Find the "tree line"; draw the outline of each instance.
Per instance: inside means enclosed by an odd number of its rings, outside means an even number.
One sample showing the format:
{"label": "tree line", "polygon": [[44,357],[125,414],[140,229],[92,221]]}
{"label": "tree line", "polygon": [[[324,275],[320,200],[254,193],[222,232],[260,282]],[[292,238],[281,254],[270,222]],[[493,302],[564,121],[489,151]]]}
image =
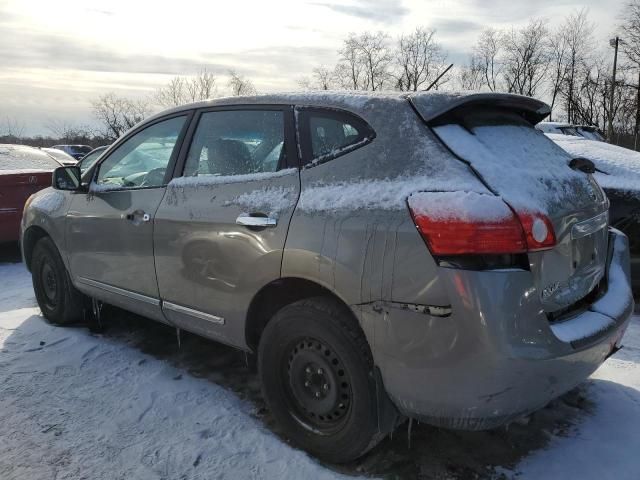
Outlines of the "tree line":
{"label": "tree line", "polygon": [[[594,125],[604,130],[610,119],[614,120],[615,141],[637,139],[640,126],[640,0],[631,0],[620,12],[619,30],[621,38],[615,93],[611,103],[613,49],[603,40],[595,36],[595,28],[586,9],[574,11],[561,20],[560,24],[553,29],[546,18],[533,18],[526,25],[504,29],[486,28],[478,36],[465,61],[447,72],[450,61],[448,53],[438,40],[437,30],[423,26],[394,38],[384,31],[351,33],[343,40],[334,65],[318,65],[296,81],[302,90],[384,90],[417,91],[429,88],[445,90],[473,90],[514,93],[536,97],[547,102],[552,108],[551,119],[577,124]],[[148,96],[134,99],[108,92],[95,98],[90,107],[98,126],[93,128],[51,121],[47,127],[57,141],[88,140],[80,143],[110,142],[160,107],[166,108],[222,95],[252,95],[258,92],[250,79],[234,70],[228,71],[226,83],[205,68],[193,75],[176,76]],[[7,118],[3,125],[0,121],[0,142],[21,138],[19,124]]]}

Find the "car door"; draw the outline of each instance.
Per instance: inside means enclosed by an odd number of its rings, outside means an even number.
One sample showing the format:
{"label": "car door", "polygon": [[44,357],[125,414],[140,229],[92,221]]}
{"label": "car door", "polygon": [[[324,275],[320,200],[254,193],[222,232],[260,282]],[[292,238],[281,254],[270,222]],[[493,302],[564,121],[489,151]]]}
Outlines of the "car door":
{"label": "car door", "polygon": [[88,193],[75,194],[68,211],[66,240],[71,275],[77,288],[96,298],[162,321],[153,254],[153,218],[166,190],[166,183],[173,173],[173,166],[190,116],[183,114],[159,120],[136,131],[126,137],[100,161],[94,172]]}
{"label": "car door", "polygon": [[299,195],[299,176],[292,107],[260,106],[217,109],[201,111],[185,158],[183,176],[172,180],[156,215],[154,241],[158,282],[164,313],[175,326],[236,346],[244,346],[244,322],[250,301],[263,286],[280,277],[282,254],[290,219]]}

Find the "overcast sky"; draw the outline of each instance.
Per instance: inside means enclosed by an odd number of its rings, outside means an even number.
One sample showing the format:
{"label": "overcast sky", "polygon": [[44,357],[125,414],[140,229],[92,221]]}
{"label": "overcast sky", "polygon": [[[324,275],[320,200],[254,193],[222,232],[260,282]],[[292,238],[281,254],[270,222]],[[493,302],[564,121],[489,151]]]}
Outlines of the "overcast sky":
{"label": "overcast sky", "polygon": [[382,0],[178,0],[0,0],[0,119],[9,115],[25,123],[27,134],[47,134],[46,124],[56,119],[83,124],[91,123],[90,100],[108,91],[131,96],[148,95],[175,75],[194,73],[204,66],[222,77],[230,67],[252,78],[259,92],[297,89],[297,79],[319,64],[335,64],[342,39],[350,32],[382,29],[395,36],[421,25],[436,28],[440,40],[453,62],[463,62],[481,30],[487,26],[504,27],[523,24],[533,17],[546,17],[552,26],[573,10],[588,7],[591,21],[596,24],[596,39],[604,45],[614,32],[624,0],[406,0],[402,1]]}

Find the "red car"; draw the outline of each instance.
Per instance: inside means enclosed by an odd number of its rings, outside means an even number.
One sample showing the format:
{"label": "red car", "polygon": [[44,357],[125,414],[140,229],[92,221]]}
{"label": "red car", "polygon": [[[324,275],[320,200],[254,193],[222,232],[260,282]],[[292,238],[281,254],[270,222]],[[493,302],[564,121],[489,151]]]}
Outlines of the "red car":
{"label": "red car", "polygon": [[21,145],[12,145],[0,144],[0,242],[14,242],[19,240],[20,232],[20,223],[24,205],[29,196],[42,189],[51,186],[52,176],[52,171],[62,165],[49,155],[35,148]]}

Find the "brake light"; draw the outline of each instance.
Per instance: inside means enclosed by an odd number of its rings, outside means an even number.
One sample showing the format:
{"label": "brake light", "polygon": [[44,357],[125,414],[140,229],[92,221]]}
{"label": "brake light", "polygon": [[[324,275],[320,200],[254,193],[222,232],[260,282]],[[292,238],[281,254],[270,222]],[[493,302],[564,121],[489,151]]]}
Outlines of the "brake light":
{"label": "brake light", "polygon": [[416,226],[431,252],[437,256],[476,254],[516,254],[552,248],[555,244],[555,237],[552,225],[545,215],[524,213],[516,215],[499,197],[471,192],[426,192],[412,195],[408,200],[408,205]]}

